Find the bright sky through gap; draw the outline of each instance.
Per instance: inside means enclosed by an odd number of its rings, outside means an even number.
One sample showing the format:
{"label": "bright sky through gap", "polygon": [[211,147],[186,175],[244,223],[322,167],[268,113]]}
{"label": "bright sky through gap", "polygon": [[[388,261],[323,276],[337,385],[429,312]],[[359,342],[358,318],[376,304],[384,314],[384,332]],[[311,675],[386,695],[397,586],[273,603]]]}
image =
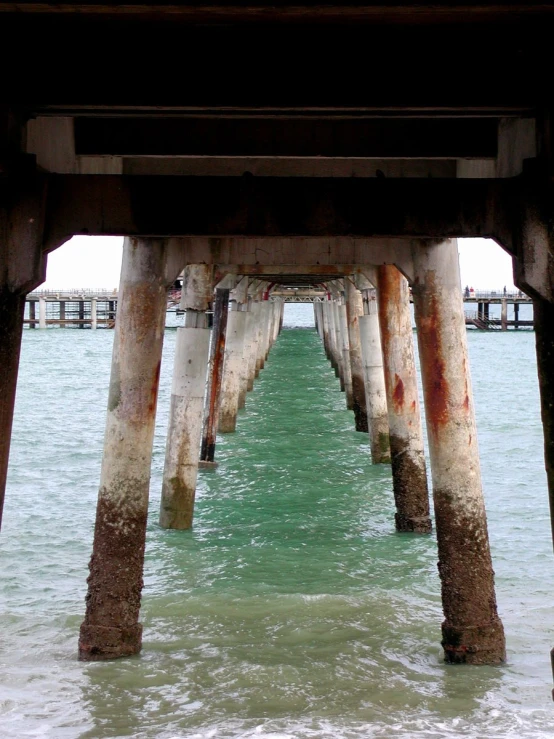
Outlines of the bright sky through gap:
{"label": "bright sky through gap", "polygon": [[[47,280],[41,288],[48,289],[73,288],[105,288],[111,290],[119,284],[123,238],[119,237],[102,237],[76,236],[48,256]],[[502,290],[505,285],[508,290],[513,289],[513,282],[511,258],[493,240],[475,239],[458,239],[462,287],[468,286],[478,289]]]}

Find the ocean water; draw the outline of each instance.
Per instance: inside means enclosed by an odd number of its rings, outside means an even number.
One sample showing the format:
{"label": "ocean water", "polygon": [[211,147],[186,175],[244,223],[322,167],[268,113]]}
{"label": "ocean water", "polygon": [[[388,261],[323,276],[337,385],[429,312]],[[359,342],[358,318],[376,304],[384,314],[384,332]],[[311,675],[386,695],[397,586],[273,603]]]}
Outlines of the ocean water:
{"label": "ocean water", "polygon": [[390,469],[370,464],[367,438],[353,430],[353,419],[311,324],[310,306],[288,306],[286,323],[233,434],[220,438],[217,473],[204,473],[199,480],[195,524],[191,532],[163,531],[157,524],[175,330],[166,333],[153,463],[142,617],[145,638],[141,656],[108,663],[78,663],[76,645],[82,616],[99,478],[113,332],[60,329],[25,331],[24,336],[4,525],[1,535],[0,737],[187,739],[352,739],[391,737],[537,738],[554,736],[549,650],[554,643],[552,548],[543,460],[533,333],[468,332],[486,501],[500,612],[507,633],[508,663],[501,667],[447,666],[441,661],[440,636],[441,612],[435,538],[395,534]]}

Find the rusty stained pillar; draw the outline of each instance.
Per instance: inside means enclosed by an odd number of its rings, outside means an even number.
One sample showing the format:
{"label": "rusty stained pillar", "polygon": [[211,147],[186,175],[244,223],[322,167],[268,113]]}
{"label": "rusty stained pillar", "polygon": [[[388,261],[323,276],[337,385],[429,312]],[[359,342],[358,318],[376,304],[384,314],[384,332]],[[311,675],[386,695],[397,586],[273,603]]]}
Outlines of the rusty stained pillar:
{"label": "rusty stained pillar", "polygon": [[345,279],[345,291],[348,331],[351,374],[353,407],[356,431],[368,433],[368,420],[365,385],[360,334],[359,318],[364,314],[362,295],[355,285],[353,276]]}
{"label": "rusty stained pillar", "polygon": [[243,355],[241,368],[240,385],[238,400],[238,409],[245,408],[247,395],[249,387],[250,373],[250,365],[253,348],[253,340],[255,316],[252,312],[252,301],[248,298],[242,306],[242,309],[245,314],[244,323],[245,323],[244,332]]}
{"label": "rusty stained pillar", "polygon": [[431,527],[428,489],[419,403],[409,299],[409,287],[406,279],[393,265],[382,265],[377,268],[379,319],[381,334],[390,434],[391,461],[396,512],[395,517],[397,530],[401,532],[430,533]]}
{"label": "rusty stained pillar", "polygon": [[207,311],[213,295],[212,268],[204,263],[185,266],[180,308],[185,312],[184,326],[177,328],[174,365],[159,520],[161,527],[175,529],[189,529],[192,524],[202,430],[203,403],[204,399],[209,351],[210,333],[208,326]]}
{"label": "rusty stained pillar", "polygon": [[80,630],[79,657],[83,660],[101,660],[132,655],[141,651],[142,627],[138,622],[141,597],[152,449],[166,308],[166,265],[168,250],[167,239],[125,238],[113,351],[103,458],[92,555],[89,566],[88,589],[85,618]]}
{"label": "rusty stained pillar", "polygon": [[494,579],[481,481],[476,428],[469,368],[457,245],[455,239],[441,242],[419,242],[413,246],[414,274],[413,293],[425,403],[432,476],[443,606],[445,617],[442,627],[444,653],[446,662],[477,664],[496,664],[505,660],[505,643],[503,627],[497,613]]}
{"label": "rusty stained pillar", "polygon": [[338,301],[338,297],[333,294],[331,303],[332,315],[331,325],[333,333],[332,338],[333,355],[335,366],[335,374],[339,379],[341,392],[345,391],[343,367],[342,340],[340,334],[340,321]]}
{"label": "rusty stained pillar", "polygon": [[363,305],[364,315],[359,317],[359,325],[368,418],[368,427],[372,464],[390,464],[391,457],[386,393],[376,295],[376,290],[365,288],[363,292]]}
{"label": "rusty stained pillar", "polygon": [[344,291],[342,290],[338,305],[340,346],[342,357],[343,378],[346,406],[348,410],[353,410],[354,405],[353,400],[352,375],[350,356],[349,336],[346,303]]}
{"label": "rusty stained pillar", "polygon": [[219,414],[225,345],[229,298],[230,290],[217,288],[215,292],[214,312],[208,369],[208,377],[204,415],[200,460],[200,469],[212,469],[216,467],[215,456],[217,425]]}
{"label": "rusty stained pillar", "polygon": [[325,299],[322,303],[323,333],[323,339],[325,354],[334,371],[335,369],[335,364],[333,352],[332,339],[333,334],[331,296],[328,292]]}
{"label": "rusty stained pillar", "polygon": [[258,375],[257,364],[259,351],[260,329],[260,302],[255,295],[250,302],[251,326],[250,325],[251,333],[250,342],[251,352],[248,361],[248,368],[247,391],[250,392],[254,389],[254,381]]}

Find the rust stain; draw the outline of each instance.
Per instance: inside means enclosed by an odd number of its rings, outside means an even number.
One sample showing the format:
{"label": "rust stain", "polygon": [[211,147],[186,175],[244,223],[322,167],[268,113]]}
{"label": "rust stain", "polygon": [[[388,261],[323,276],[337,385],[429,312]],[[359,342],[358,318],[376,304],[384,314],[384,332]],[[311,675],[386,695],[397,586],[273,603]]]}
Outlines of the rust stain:
{"label": "rust stain", "polygon": [[155,415],[157,400],[158,388],[160,376],[161,360],[157,362],[154,379],[151,386],[148,407],[148,413],[151,415]]}
{"label": "rust stain", "polygon": [[400,412],[403,408],[404,404],[404,399],[405,393],[404,384],[400,376],[395,373],[393,394],[392,395],[394,406],[396,412]]}
{"label": "rust stain", "polygon": [[440,319],[433,274],[428,276],[429,289],[427,301],[421,322],[422,367],[430,381],[427,383],[426,402],[426,411],[432,429],[435,434],[447,423],[449,417],[448,400],[450,389],[445,374],[445,363],[442,353],[442,344],[440,332]]}

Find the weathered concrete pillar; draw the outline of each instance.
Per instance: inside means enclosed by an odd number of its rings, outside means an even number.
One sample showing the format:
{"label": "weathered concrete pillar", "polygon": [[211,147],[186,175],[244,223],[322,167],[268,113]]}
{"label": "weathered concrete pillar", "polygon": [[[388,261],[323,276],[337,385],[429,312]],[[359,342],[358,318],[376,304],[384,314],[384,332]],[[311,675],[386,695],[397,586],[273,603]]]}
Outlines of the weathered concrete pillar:
{"label": "weathered concrete pillar", "polygon": [[97,299],[92,297],[91,302],[91,328],[94,330],[98,329],[97,328]]}
{"label": "weathered concrete pillar", "polygon": [[206,315],[213,292],[211,267],[205,264],[185,266],[180,308],[185,312],[184,326],[177,329],[173,378],[159,521],[162,528],[189,529],[192,524],[202,431],[203,409],[209,350],[210,332]]}
{"label": "weathered concrete pillar", "polygon": [[35,330],[36,326],[36,301],[29,301],[29,327]]}
{"label": "weathered concrete pillar", "polygon": [[257,299],[253,299],[250,304],[251,324],[251,340],[250,338],[251,351],[248,362],[248,370],[247,391],[249,392],[253,390],[255,378],[258,376],[257,372],[257,363],[259,352],[260,328],[260,303]]}
{"label": "weathered concrete pillar", "polygon": [[508,328],[508,312],[507,299],[503,297],[501,304],[501,330],[506,331]]}
{"label": "weathered concrete pillar", "polygon": [[238,409],[238,401],[242,371],[246,313],[239,310],[237,302],[231,297],[227,328],[221,399],[218,429],[220,433],[235,432]]}
{"label": "weathered concrete pillar", "polygon": [[118,308],[115,332],[103,458],[86,605],[86,615],[80,631],[79,658],[85,660],[101,660],[131,655],[140,651],[142,628],[138,621],[141,596],[152,448],[166,307],[166,266],[168,245],[165,239],[126,238],[124,244]]}
{"label": "weathered concrete pillar", "polygon": [[342,342],[340,334],[340,321],[338,303],[334,295],[331,303],[332,313],[332,327],[333,331],[332,340],[333,354],[335,365],[335,374],[339,379],[341,392],[344,392],[345,388],[344,381],[343,365]]}
{"label": "weathered concrete pillar", "polygon": [[245,312],[245,333],[243,353],[243,358],[238,405],[239,409],[245,407],[247,394],[253,384],[253,376],[251,376],[251,370],[253,362],[253,356],[256,350],[255,333],[255,328],[256,316],[253,310],[254,302],[250,299],[244,304]]}
{"label": "weathered concrete pillar", "polygon": [[39,329],[45,329],[47,324],[46,323],[46,300],[42,295],[39,299]]}
{"label": "weathered concrete pillar", "polygon": [[368,419],[368,427],[372,464],[390,464],[391,458],[386,394],[376,295],[375,289],[364,290],[364,315],[359,317],[360,338]]}
{"label": "weathered concrete pillar", "polygon": [[272,306],[272,302],[267,297],[262,301],[263,315],[263,331],[262,335],[263,351],[263,363],[261,368],[264,367],[269,354],[271,342],[271,328]]}
{"label": "weathered concrete pillar", "polygon": [[217,424],[219,416],[223,370],[229,299],[230,290],[225,288],[216,288],[215,295],[214,312],[211,343],[210,344],[210,357],[208,367],[208,381],[207,385],[200,459],[200,469],[216,468],[215,455]]}
{"label": "weathered concrete pillar", "polygon": [[357,288],[352,278],[346,278],[345,282],[346,306],[348,329],[352,390],[353,409],[355,417],[355,427],[357,431],[368,432],[368,424],[366,394],[360,336],[359,319],[363,314],[363,304],[361,292]]}
{"label": "weathered concrete pillar", "polygon": [[353,400],[352,375],[350,357],[349,337],[346,302],[343,294],[340,299],[339,306],[339,330],[341,345],[344,389],[345,393],[346,406],[348,410],[353,410],[354,405]]}
{"label": "weathered concrete pillar", "polygon": [[85,321],[85,305],[83,300],[78,301],[78,315],[79,321],[78,328],[83,329],[85,328],[84,319]]}
{"label": "weathered concrete pillar", "polygon": [[[60,301],[59,306],[59,317],[61,322],[64,322],[66,317],[66,302],[64,301]],[[65,323],[61,323],[60,325],[64,327],[65,327]]]}
{"label": "weathered concrete pillar", "polygon": [[414,353],[412,325],[410,311],[408,282],[393,265],[382,265],[377,268],[379,319],[381,333],[390,435],[391,460],[396,511],[396,527],[398,531],[424,533],[431,532],[428,490]]}
{"label": "weathered concrete pillar", "polygon": [[432,476],[443,607],[446,618],[442,625],[443,643],[446,661],[476,664],[495,664],[505,660],[505,643],[503,627],[497,613],[495,589],[481,481],[476,428],[468,360],[466,334],[456,240],[439,243],[421,242],[413,247],[414,273],[413,293],[425,403]]}
{"label": "weathered concrete pillar", "polygon": [[514,327],[516,330],[519,329],[519,303],[515,302],[517,303],[514,303]]}
{"label": "weathered concrete pillar", "polygon": [[330,297],[328,294],[322,304],[323,330],[323,339],[325,354],[334,370],[334,358],[332,348],[332,334],[333,330],[332,326],[331,307]]}
{"label": "weathered concrete pillar", "polygon": [[262,298],[259,303],[258,316],[258,330],[257,351],[256,368],[255,377],[258,378],[260,371],[265,367],[265,344],[267,320],[267,308],[266,306],[267,300]]}

